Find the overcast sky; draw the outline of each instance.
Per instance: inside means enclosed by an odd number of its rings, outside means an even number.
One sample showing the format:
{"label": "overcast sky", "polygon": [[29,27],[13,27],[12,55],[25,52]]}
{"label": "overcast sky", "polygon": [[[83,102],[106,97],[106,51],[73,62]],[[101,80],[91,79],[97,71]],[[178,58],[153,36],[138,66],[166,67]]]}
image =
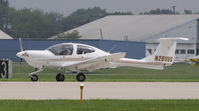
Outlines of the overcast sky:
{"label": "overcast sky", "polygon": [[199,11],[199,0],[9,0],[11,6],[17,8],[17,9],[26,8],[30,8],[37,9],[35,8],[41,9],[47,12],[53,11],[61,13],[65,15],[67,15],[71,13],[77,9],[82,8],[88,8],[96,6],[98,6],[102,8],[107,10],[109,12],[119,11],[122,12],[134,12],[132,13],[137,14],[140,12],[148,11],[152,9],[160,8],[164,8],[166,9],[170,8],[174,5],[176,6],[176,10],[180,12],[183,12],[184,9],[189,9],[194,11],[197,12]]}

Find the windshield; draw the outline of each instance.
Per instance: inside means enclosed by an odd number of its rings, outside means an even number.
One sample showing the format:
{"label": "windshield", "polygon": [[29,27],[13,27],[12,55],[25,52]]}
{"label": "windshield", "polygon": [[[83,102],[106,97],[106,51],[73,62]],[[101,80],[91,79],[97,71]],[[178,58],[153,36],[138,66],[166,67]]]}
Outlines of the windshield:
{"label": "windshield", "polygon": [[58,55],[72,55],[73,51],[73,45],[71,44],[58,44],[53,46],[52,46],[47,49],[48,50],[52,52],[53,54]]}

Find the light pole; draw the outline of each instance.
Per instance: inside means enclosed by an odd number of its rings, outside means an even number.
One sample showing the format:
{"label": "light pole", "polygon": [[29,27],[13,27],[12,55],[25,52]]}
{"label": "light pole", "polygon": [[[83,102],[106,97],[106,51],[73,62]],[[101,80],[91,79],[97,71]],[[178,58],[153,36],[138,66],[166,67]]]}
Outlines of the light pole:
{"label": "light pole", "polygon": [[173,10],[173,14],[176,14],[175,10],[176,8],[176,6],[172,6]]}

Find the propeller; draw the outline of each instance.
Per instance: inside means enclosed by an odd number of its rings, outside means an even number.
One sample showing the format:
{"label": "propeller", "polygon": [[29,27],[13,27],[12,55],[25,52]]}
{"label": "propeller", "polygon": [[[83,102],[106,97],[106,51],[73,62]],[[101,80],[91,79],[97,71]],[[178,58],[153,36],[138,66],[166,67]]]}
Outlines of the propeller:
{"label": "propeller", "polygon": [[[23,50],[23,46],[21,38],[19,38],[19,44],[21,53]],[[22,63],[23,59],[21,57],[20,60],[20,65]]]}
{"label": "propeller", "polygon": [[22,52],[23,50],[23,46],[21,38],[19,38],[20,51]]}

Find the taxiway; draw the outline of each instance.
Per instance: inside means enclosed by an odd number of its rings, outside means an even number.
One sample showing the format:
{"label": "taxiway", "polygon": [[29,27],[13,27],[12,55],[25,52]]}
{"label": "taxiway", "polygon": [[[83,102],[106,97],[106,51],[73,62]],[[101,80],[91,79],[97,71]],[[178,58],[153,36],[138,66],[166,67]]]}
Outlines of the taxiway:
{"label": "taxiway", "polygon": [[[82,82],[85,86],[83,91],[84,99],[199,99],[199,83],[195,82]],[[60,82],[62,83],[54,82],[0,82],[0,99],[16,99],[23,100],[21,99],[30,100],[35,100],[58,99],[79,99],[80,97],[80,89],[79,85],[82,83],[78,82]]]}

